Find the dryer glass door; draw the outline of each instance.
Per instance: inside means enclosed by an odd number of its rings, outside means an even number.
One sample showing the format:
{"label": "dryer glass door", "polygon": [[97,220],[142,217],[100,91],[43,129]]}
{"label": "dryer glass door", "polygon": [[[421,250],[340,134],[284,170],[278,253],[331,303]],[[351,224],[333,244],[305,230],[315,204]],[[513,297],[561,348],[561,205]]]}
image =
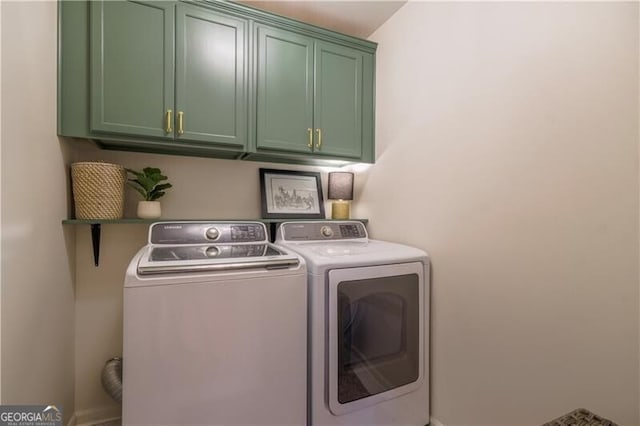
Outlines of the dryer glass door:
{"label": "dryer glass door", "polygon": [[340,415],[409,392],[419,387],[423,377],[424,359],[424,265],[419,262],[404,264],[345,269],[329,271],[329,280],[329,403],[332,413]]}

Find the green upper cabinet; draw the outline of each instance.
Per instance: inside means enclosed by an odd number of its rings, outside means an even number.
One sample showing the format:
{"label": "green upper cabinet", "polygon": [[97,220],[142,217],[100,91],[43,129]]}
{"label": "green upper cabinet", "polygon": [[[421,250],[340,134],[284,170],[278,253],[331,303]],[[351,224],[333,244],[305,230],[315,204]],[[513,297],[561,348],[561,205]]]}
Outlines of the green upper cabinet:
{"label": "green upper cabinet", "polygon": [[363,55],[360,51],[322,42],[317,42],[315,48],[316,77],[315,92],[314,125],[316,129],[316,142],[313,149],[316,154],[360,159],[362,155],[362,105]]}
{"label": "green upper cabinet", "polygon": [[[339,44],[316,40],[291,31],[258,25],[256,31],[257,47],[255,52],[256,74],[256,114],[257,118],[256,145],[258,152],[301,153],[318,158],[325,157],[350,161],[372,161],[373,145],[373,131],[363,132],[363,118],[373,127],[373,69],[364,70],[366,52]],[[368,91],[368,96],[364,96],[363,90]]]}
{"label": "green upper cabinet", "polygon": [[246,20],[228,16],[217,12],[185,4],[177,4],[176,59],[176,112],[178,139],[244,146],[246,142],[247,124],[247,31],[248,24]]}
{"label": "green upper cabinet", "polygon": [[374,162],[374,107],[375,43],[338,33],[227,0],[59,0],[58,110],[58,135],[94,140],[100,147],[107,149],[290,163],[337,165],[341,162]]}
{"label": "green upper cabinet", "polygon": [[278,29],[259,26],[257,30],[258,46],[256,50],[257,76],[257,147],[290,152],[308,153],[311,149],[308,145],[313,131],[313,39]]}
{"label": "green upper cabinet", "polygon": [[192,5],[169,2],[104,1],[91,3],[91,132],[119,134],[239,146],[243,149],[246,143],[247,121],[247,20],[227,16],[218,12]]}
{"label": "green upper cabinet", "polygon": [[174,4],[170,2],[136,2],[107,1],[91,3],[90,47],[91,63],[91,131],[160,137],[167,137],[163,124],[163,115],[174,103]]}

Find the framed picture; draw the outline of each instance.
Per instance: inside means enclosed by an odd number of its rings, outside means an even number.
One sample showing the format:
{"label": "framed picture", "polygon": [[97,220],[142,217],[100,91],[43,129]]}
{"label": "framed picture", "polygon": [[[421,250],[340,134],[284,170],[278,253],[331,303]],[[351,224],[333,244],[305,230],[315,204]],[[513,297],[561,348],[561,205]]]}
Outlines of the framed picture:
{"label": "framed picture", "polygon": [[300,218],[313,219],[325,219],[324,205],[320,173],[316,172],[280,170],[260,168],[260,175],[262,218],[271,218],[294,219]]}

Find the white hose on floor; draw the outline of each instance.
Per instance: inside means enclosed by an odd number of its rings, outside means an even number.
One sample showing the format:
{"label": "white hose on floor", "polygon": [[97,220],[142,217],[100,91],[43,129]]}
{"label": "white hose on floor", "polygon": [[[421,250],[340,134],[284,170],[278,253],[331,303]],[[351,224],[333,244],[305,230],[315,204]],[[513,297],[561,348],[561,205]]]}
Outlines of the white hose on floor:
{"label": "white hose on floor", "polygon": [[113,358],[108,360],[102,370],[101,379],[103,387],[107,394],[113,399],[118,402],[122,403],[122,358],[118,357]]}

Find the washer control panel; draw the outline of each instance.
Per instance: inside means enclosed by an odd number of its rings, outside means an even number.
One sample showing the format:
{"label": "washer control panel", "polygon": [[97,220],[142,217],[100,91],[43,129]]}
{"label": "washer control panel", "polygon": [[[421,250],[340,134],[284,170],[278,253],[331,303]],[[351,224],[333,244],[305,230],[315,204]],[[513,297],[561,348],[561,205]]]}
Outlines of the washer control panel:
{"label": "washer control panel", "polygon": [[182,244],[204,244],[213,242],[220,243],[237,243],[268,242],[266,227],[263,223],[256,222],[161,222],[152,224],[149,233],[149,243],[154,244],[169,244],[173,245]]}
{"label": "washer control panel", "polygon": [[286,241],[316,241],[333,240],[356,239],[365,239],[369,238],[363,223],[355,221],[325,221],[323,222],[289,222],[283,223],[278,231],[278,239]]}

